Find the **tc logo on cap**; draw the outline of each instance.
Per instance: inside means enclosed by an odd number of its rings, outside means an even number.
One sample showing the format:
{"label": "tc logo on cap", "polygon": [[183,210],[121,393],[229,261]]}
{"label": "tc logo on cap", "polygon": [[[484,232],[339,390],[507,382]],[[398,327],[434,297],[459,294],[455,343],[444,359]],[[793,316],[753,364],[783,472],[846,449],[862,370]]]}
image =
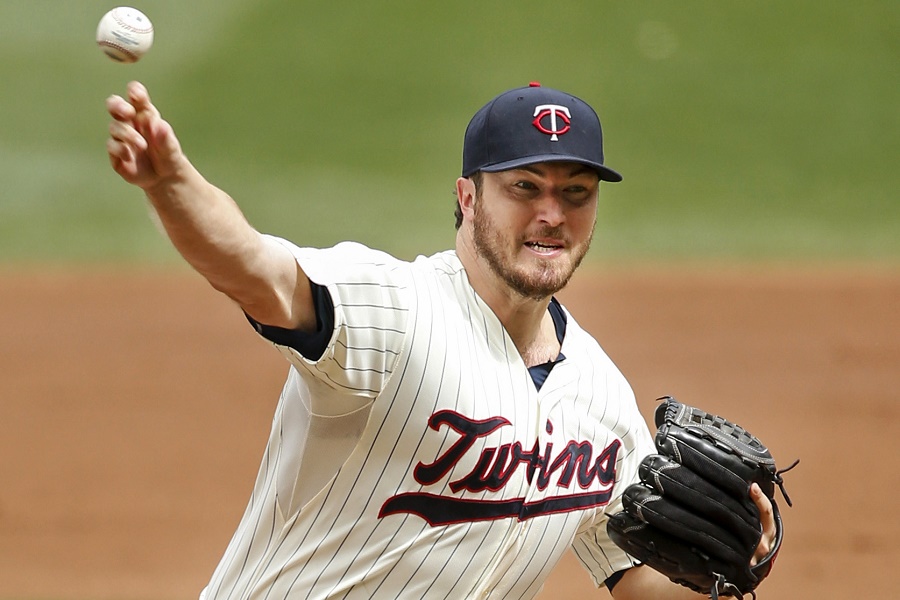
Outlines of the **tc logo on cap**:
{"label": "tc logo on cap", "polygon": [[543,133],[551,136],[551,141],[559,141],[559,135],[563,135],[570,130],[570,124],[571,116],[567,107],[553,104],[535,106],[533,124],[537,129]]}

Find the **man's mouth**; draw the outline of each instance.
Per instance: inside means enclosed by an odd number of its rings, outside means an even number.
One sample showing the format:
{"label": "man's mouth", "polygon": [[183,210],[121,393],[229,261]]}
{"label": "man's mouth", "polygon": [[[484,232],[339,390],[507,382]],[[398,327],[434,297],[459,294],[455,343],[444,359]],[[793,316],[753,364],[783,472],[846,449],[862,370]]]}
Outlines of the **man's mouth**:
{"label": "man's mouth", "polygon": [[556,244],[537,242],[526,242],[525,245],[526,246],[535,252],[541,254],[549,254],[553,253],[562,249],[564,247],[562,245]]}

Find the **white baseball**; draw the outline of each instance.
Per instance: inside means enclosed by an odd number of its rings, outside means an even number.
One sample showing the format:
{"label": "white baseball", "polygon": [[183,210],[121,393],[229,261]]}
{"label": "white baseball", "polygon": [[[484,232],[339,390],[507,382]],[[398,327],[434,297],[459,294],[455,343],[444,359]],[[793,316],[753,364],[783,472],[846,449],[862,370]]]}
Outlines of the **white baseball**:
{"label": "white baseball", "polygon": [[105,54],[115,61],[126,63],[133,63],[140,59],[152,46],[154,32],[152,23],[147,16],[137,9],[129,7],[117,7],[106,13],[99,22],[96,35],[96,41]]}

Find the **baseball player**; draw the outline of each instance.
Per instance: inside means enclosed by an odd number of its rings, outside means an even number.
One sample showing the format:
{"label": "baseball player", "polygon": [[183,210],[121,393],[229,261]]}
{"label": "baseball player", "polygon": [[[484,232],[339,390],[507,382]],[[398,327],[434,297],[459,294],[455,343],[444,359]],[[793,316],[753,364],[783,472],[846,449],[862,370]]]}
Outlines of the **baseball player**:
{"label": "baseball player", "polygon": [[[693,598],[697,594],[640,565],[608,539],[607,516],[620,509],[623,489],[637,480],[639,462],[654,449],[629,384],[602,349],[556,299],[588,250],[595,222],[600,181],[617,182],[622,177],[604,164],[600,122],[591,107],[572,95],[534,85],[500,94],[475,114],[465,134],[462,175],[457,181],[456,249],[407,262],[352,242],[325,249],[304,248],[254,230],[228,195],[205,180],[184,155],[171,126],[161,118],[143,85],[133,82],[125,99],[114,95],[106,103],[112,118],[107,148],[114,171],[144,190],[178,252],[217,289],[235,301],[261,336],[270,341],[290,365],[252,496],[238,528],[203,594],[206,600],[330,598],[533,598],[568,547],[573,549],[598,586],[607,584],[615,598]],[[762,556],[772,535],[767,532],[759,546]],[[767,499],[759,498],[760,511],[765,515]]]}

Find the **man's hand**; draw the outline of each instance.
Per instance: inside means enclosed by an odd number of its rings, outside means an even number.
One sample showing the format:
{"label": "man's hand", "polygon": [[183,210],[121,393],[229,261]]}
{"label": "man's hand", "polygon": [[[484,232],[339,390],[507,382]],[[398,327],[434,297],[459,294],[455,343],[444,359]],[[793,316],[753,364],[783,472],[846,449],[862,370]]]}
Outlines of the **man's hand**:
{"label": "man's hand", "polygon": [[128,100],[114,94],[106,100],[106,107],[112,119],[109,129],[110,136],[107,142],[107,150],[112,167],[125,181],[148,191],[177,174],[186,162],[179,143],[171,126],[161,118],[160,113],[152,103],[146,88],[138,82],[131,82],[128,86]]}
{"label": "man's hand", "polygon": [[107,99],[106,106],[111,118],[107,150],[112,167],[125,181],[143,189],[173,245],[191,266],[207,279],[213,287],[233,299],[246,313],[262,323],[285,328],[298,328],[315,331],[316,317],[308,280],[291,253],[285,246],[258,233],[247,221],[237,205],[229,195],[207,181],[185,156],[170,124],[163,120],[144,86],[137,82],[130,82],[127,89],[127,99],[114,95]]}

